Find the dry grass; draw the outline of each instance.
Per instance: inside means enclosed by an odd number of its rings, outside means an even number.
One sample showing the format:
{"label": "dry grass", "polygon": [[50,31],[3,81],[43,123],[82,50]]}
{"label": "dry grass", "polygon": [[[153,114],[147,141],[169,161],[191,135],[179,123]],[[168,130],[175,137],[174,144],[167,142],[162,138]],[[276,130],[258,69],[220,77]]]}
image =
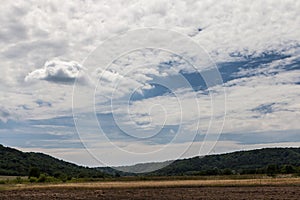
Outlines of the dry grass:
{"label": "dry grass", "polygon": [[[20,176],[18,176],[0,176],[0,180],[12,180],[18,177]],[[21,176],[19,177],[23,178],[27,178],[27,176]]]}
{"label": "dry grass", "polygon": [[76,183],[52,184],[19,184],[6,186],[5,189],[27,189],[60,188],[96,188],[100,189],[123,188],[156,188],[163,187],[167,188],[178,187],[208,187],[219,186],[217,187],[230,186],[235,187],[242,186],[291,186],[295,185],[300,186],[300,178],[269,178],[267,179],[257,179],[235,180],[169,180],[161,181],[163,180],[157,181],[132,181],[128,182],[122,181],[102,182]]}

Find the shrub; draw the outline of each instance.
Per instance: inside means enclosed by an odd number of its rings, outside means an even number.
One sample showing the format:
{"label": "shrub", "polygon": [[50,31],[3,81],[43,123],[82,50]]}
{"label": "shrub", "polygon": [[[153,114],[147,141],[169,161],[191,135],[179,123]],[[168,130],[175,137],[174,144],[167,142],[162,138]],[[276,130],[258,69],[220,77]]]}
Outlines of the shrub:
{"label": "shrub", "polygon": [[23,181],[21,177],[16,177],[15,182],[19,184],[21,184]]}
{"label": "shrub", "polygon": [[282,165],[281,172],[281,173],[288,174],[296,173],[297,171],[297,170],[294,166],[290,165],[284,165],[283,167]]}
{"label": "shrub", "polygon": [[30,177],[29,180],[30,183],[34,183],[38,181],[39,180],[35,177]]}
{"label": "shrub", "polygon": [[38,182],[42,183],[45,182],[46,182],[47,178],[48,177],[44,174],[40,174],[39,179],[38,177]]}
{"label": "shrub", "polygon": [[59,180],[51,176],[46,176],[46,178],[45,182],[58,182]]}
{"label": "shrub", "polygon": [[233,173],[231,169],[227,168],[223,170],[222,173],[224,175],[232,175]]}

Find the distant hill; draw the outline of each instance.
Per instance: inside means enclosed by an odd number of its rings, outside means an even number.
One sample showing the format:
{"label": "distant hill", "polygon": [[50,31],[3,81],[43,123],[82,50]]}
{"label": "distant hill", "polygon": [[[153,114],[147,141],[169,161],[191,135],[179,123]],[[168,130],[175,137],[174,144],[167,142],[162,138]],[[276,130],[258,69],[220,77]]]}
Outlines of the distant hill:
{"label": "distant hill", "polygon": [[210,155],[203,157],[197,157],[175,161],[171,164],[166,167],[151,173],[151,175],[204,175],[227,174],[235,173],[244,174],[265,173],[269,174],[278,173],[300,173],[300,148],[266,148],[264,149],[259,149],[247,151],[242,151],[224,154],[216,155]]}
{"label": "distant hill", "polygon": [[107,174],[103,172],[98,169],[80,166],[54,158],[48,155],[41,153],[32,153],[34,152],[26,153],[22,152],[18,150],[0,145],[0,175],[8,175],[23,176],[27,176],[31,168],[38,168],[41,173],[45,173],[51,176],[55,176],[57,174],[64,174],[70,177],[93,177],[98,178],[107,176]]}
{"label": "distant hill", "polygon": [[134,165],[126,166],[114,167],[114,169],[118,170],[123,172],[123,174],[127,175],[133,175],[133,173],[144,174],[150,172],[155,171],[169,165],[169,164],[173,162],[174,161],[166,161],[164,162],[159,162],[143,163],[139,163]]}
{"label": "distant hill", "polygon": [[[162,166],[171,162],[171,164],[159,170],[149,173],[142,173],[142,175],[157,176],[188,175],[207,175],[230,174],[256,174],[295,173],[300,173],[300,148],[266,148],[247,151],[242,151],[224,154],[214,155],[210,155],[202,157],[196,157],[174,161],[174,162],[169,161],[161,163],[143,163],[131,166],[118,167],[117,169],[129,172],[145,172],[156,168],[161,165]],[[25,153],[18,150],[0,145],[0,175],[27,176],[31,168],[38,168],[41,173],[45,173],[51,176],[55,176],[55,174],[60,173],[67,175],[69,177],[84,177],[93,178],[117,176],[132,176],[132,173],[120,172],[115,169],[107,167],[89,168],[63,161],[42,153]]]}

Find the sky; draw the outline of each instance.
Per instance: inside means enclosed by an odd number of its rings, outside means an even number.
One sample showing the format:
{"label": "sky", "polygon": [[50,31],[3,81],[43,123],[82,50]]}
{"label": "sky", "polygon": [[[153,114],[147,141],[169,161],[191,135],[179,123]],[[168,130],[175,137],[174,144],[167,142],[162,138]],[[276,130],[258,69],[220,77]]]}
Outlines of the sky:
{"label": "sky", "polygon": [[23,1],[13,1],[3,0],[0,6],[0,70],[0,144],[26,151],[43,152],[64,160],[87,166],[126,165],[142,162],[161,161],[214,153],[219,153],[267,147],[300,147],[300,18],[299,14],[300,2],[295,0],[280,1],[276,0],[243,2],[245,1],[177,0],[137,1],[133,0],[115,1],[93,1],[85,0],[68,2],[35,0]]}

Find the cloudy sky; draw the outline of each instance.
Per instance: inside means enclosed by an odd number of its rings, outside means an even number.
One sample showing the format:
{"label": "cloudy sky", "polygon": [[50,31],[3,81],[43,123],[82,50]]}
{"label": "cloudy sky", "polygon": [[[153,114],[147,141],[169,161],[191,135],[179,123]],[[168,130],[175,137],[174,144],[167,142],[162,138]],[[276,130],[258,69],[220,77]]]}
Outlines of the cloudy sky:
{"label": "cloudy sky", "polygon": [[[80,164],[92,166],[133,164],[137,162],[158,161],[178,158],[184,156],[193,156],[203,153],[216,153],[275,146],[300,146],[300,18],[299,14],[300,2],[295,0],[285,1],[274,0],[266,1],[252,1],[247,4],[243,1],[178,0],[138,1],[91,1],[85,0],[61,3],[61,1],[13,1],[3,0],[0,7],[0,66],[1,70],[0,83],[0,143],[26,151],[37,151]],[[142,48],[135,48],[144,42],[148,43]],[[148,35],[149,26],[153,32]],[[123,39],[118,38],[123,33]]]}

